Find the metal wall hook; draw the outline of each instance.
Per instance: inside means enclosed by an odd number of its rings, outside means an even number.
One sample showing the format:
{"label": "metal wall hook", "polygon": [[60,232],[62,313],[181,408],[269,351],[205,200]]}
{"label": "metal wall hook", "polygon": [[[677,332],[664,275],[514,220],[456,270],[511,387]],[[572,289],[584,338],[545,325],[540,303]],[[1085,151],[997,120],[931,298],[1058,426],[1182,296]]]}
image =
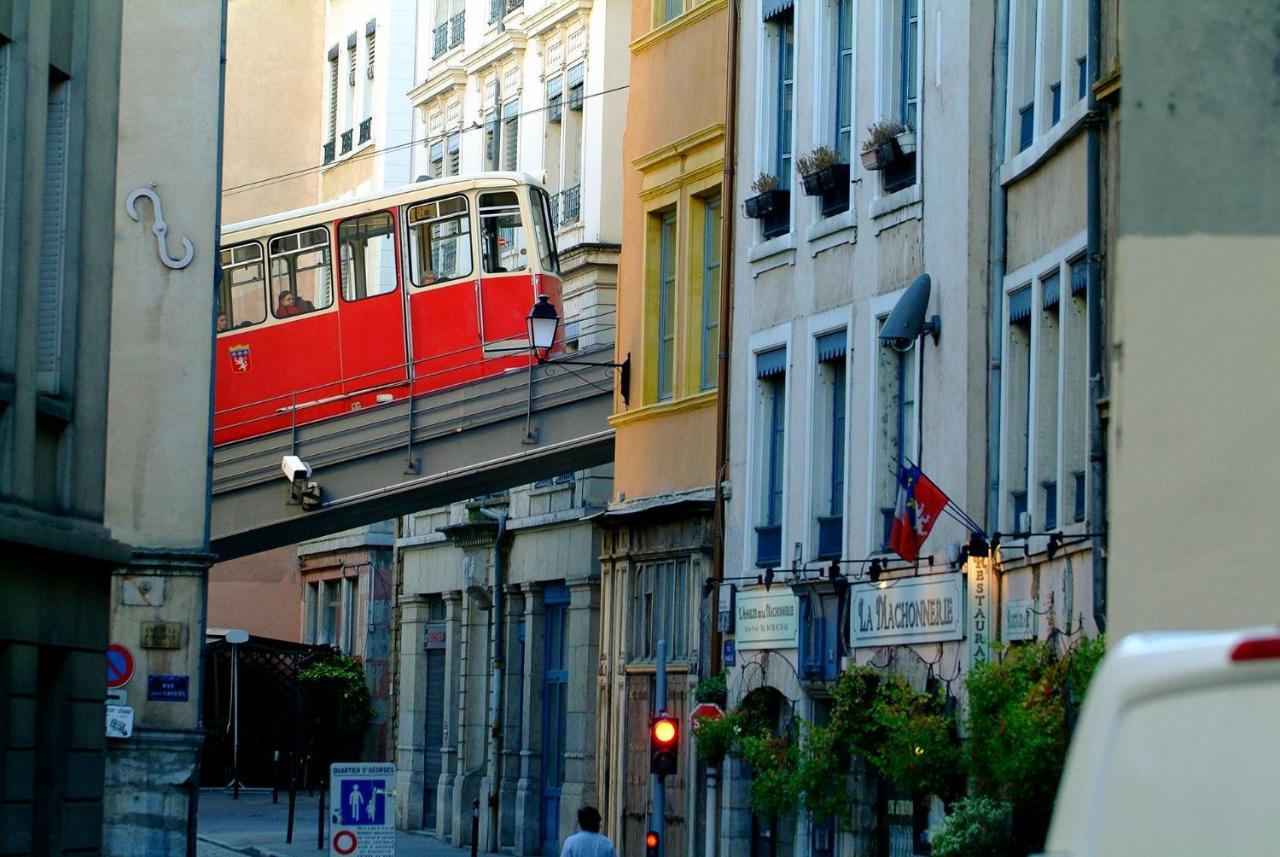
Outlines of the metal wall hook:
{"label": "metal wall hook", "polygon": [[127,199],[126,208],[129,215],[134,221],[142,222],[136,204],[138,199],[145,196],[152,201],[155,218],[152,231],[157,238],[158,254],[163,264],[169,268],[177,270],[187,267],[193,261],[195,250],[193,243],[185,236],[180,236],[186,255],[176,260],[168,254],[167,239],[168,225],[163,216],[162,203],[158,194],[152,188],[142,187],[132,192]]}

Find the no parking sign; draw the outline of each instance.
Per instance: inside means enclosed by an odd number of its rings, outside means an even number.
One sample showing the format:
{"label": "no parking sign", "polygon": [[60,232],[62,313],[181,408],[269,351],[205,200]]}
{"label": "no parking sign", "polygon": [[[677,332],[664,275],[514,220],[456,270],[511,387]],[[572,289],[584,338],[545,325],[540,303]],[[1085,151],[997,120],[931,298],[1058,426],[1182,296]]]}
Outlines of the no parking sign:
{"label": "no parking sign", "polygon": [[394,801],[395,765],[390,763],[333,763],[330,770],[330,854],[339,857],[393,857],[395,852]]}

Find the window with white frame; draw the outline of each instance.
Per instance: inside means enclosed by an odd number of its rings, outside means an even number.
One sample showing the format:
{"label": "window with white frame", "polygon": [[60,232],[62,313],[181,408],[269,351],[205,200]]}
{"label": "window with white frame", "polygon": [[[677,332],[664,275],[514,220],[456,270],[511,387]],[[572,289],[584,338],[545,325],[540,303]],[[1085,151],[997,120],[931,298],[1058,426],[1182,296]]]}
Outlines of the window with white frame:
{"label": "window with white frame", "polygon": [[700,199],[701,229],[701,312],[700,389],[708,391],[717,385],[718,374],[721,256],[721,196],[718,192]]}
{"label": "window with white frame", "polygon": [[669,660],[687,659],[692,651],[689,637],[690,615],[690,562],[688,558],[681,557],[639,563],[634,566],[630,575],[629,624],[629,660],[633,662],[653,662],[656,658],[658,640],[666,641],[666,655]]}
{"label": "window with white frame", "polygon": [[[561,178],[561,164],[564,118],[564,74],[554,74],[547,77],[545,88],[545,96],[543,158],[546,171],[546,186],[558,204],[558,195],[562,187]],[[559,216],[556,216],[554,226],[558,225]]]}
{"label": "window with white frame", "polygon": [[376,47],[376,20],[371,20],[366,24],[365,35],[365,59],[362,92],[362,119],[359,129],[358,143],[365,143],[371,139],[372,131],[372,117],[374,97],[374,78]]}
{"label": "window with white frame", "polygon": [[657,399],[661,401],[672,399],[675,389],[677,272],[678,214],[674,208],[656,215],[657,237],[657,317],[656,334],[657,356]]}
{"label": "window with white frame", "polygon": [[500,166],[500,158],[501,154],[500,141],[499,93],[497,81],[494,79],[489,81],[485,88],[483,123],[485,138],[485,168],[489,170],[498,170]]}
{"label": "window with white frame", "polygon": [[1074,110],[1079,116],[1086,96],[1087,79],[1086,58],[1087,0],[1014,0],[1010,7],[1009,30],[1009,67],[1006,152],[1010,158],[1031,147],[1035,141],[1055,129]]}
{"label": "window with white frame", "polygon": [[330,48],[327,56],[328,64],[328,103],[324,158],[326,164],[335,158],[338,127],[338,109],[340,93],[339,84],[339,47],[335,45]]}
{"label": "window with white frame", "polygon": [[447,135],[446,140],[446,158],[445,162],[446,172],[445,174],[449,176],[455,176],[460,174],[460,155],[461,131],[455,131]]}
{"label": "window with white frame", "polygon": [[888,550],[889,537],[896,506],[899,470],[908,462],[918,458],[916,398],[918,387],[918,362],[919,338],[905,352],[892,344],[881,341],[876,368],[876,406],[873,439],[875,450],[872,483],[874,487],[873,504],[879,526],[873,537],[878,539],[881,550]]}
{"label": "window with white frame", "polygon": [[503,156],[502,160],[503,168],[507,170],[516,170],[518,166],[518,145],[520,106],[519,98],[504,103],[502,111],[502,140]]}
{"label": "window with white frame", "polygon": [[755,430],[756,438],[756,483],[758,487],[754,501],[755,564],[760,567],[778,567],[781,562],[782,533],[785,468],[787,350],[784,345],[755,354],[757,386]]}
{"label": "window with white frame", "polygon": [[794,9],[790,0],[767,0],[764,4],[764,24],[762,31],[764,42],[765,61],[763,67],[767,73],[762,127],[768,134],[764,170],[776,176],[782,189],[790,188],[793,157],[793,134],[795,71],[795,40]]}
{"label": "window with white frame", "polygon": [[918,160],[914,145],[919,135],[921,18],[920,9],[921,0],[882,0],[881,15],[879,86],[880,96],[880,121],[897,123],[906,129],[906,136],[900,135],[893,149],[895,156],[880,167],[882,190],[888,194],[909,187],[916,182]]}
{"label": "window with white frame", "polygon": [[347,83],[345,87],[344,104],[344,117],[341,152],[345,154],[353,150],[354,140],[354,128],[356,104],[356,96],[358,40],[355,33],[351,33],[348,37],[347,44]]}
{"label": "window with white frame", "polygon": [[852,151],[853,61],[855,26],[855,0],[830,0],[826,7],[829,18],[827,32],[832,33],[829,64],[831,72],[830,103],[830,120],[824,129],[824,134],[830,141],[829,145],[839,154],[843,163],[849,163]]}
{"label": "window with white frame", "polygon": [[1083,257],[1058,258],[1029,281],[1009,287],[1006,292],[1003,371],[1003,450],[1001,472],[1002,519],[1009,530],[1038,532],[1051,531],[1086,520],[1086,441],[1088,426],[1087,403],[1087,265]]}
{"label": "window with white frame", "polygon": [[847,333],[843,329],[819,335],[815,341],[816,369],[813,418],[811,426],[813,445],[811,484],[814,517],[811,537],[816,547],[815,556],[820,559],[840,558],[843,552],[847,419]]}

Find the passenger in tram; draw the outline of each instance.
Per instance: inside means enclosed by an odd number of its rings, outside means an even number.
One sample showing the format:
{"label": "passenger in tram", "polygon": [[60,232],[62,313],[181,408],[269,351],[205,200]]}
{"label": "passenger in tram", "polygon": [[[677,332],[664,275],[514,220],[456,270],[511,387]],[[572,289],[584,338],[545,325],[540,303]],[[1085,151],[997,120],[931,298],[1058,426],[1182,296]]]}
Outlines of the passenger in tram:
{"label": "passenger in tram", "polygon": [[279,295],[278,300],[278,304],[275,310],[276,317],[289,317],[298,315],[303,313],[304,309],[299,304],[296,296],[292,291],[284,290]]}
{"label": "passenger in tram", "polygon": [[216,329],[218,333],[224,332],[231,328],[226,313],[218,313],[216,324]]}

